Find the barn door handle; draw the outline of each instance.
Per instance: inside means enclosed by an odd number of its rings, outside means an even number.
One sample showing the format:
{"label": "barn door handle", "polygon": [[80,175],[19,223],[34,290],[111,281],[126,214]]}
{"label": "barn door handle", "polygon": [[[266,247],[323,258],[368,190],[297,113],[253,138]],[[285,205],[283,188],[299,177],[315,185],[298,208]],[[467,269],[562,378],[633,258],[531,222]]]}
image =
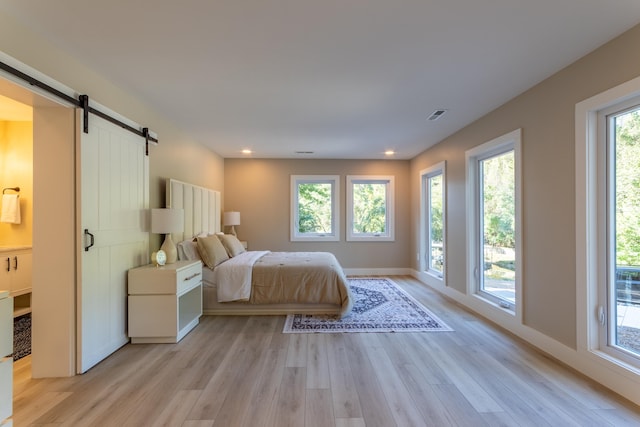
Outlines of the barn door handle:
{"label": "barn door handle", "polygon": [[7,262],[7,270],[9,273],[10,269],[10,259],[8,256],[6,260]]}
{"label": "barn door handle", "polygon": [[18,268],[18,260],[17,256],[14,256],[14,270],[17,270]]}
{"label": "barn door handle", "polygon": [[95,240],[94,235],[87,230],[89,229],[84,229],[84,234],[85,236],[89,236],[90,240],[90,244],[84,248],[85,251],[89,251],[89,250],[93,245],[94,247]]}

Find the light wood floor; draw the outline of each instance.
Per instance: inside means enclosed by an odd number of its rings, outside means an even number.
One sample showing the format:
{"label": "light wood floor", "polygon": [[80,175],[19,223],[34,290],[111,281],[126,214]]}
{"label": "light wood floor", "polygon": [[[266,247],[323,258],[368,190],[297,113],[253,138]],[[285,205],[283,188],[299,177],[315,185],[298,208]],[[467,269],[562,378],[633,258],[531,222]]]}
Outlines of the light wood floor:
{"label": "light wood floor", "polygon": [[200,325],[178,344],[127,345],[84,375],[70,378],[31,380],[28,358],[15,365],[14,425],[18,427],[34,425],[95,426],[269,426],[450,426],[640,426],[640,408],[622,400],[599,385],[569,370],[498,329],[460,308],[409,277],[393,277],[396,281],[450,325],[456,332],[369,334],[281,334],[285,317],[203,317]]}

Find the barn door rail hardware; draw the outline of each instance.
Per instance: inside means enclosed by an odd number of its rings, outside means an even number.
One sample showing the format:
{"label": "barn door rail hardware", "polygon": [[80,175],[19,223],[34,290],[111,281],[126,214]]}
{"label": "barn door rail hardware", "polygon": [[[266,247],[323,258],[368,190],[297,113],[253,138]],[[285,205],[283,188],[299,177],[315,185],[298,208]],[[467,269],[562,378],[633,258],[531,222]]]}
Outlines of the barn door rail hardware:
{"label": "barn door rail hardware", "polygon": [[[148,127],[141,130],[135,128],[101,111],[94,108],[89,105],[89,99],[88,95],[81,95],[76,99],[45,83],[7,64],[0,61],[0,68],[10,74],[59,98],[70,104],[83,109],[84,115],[84,133],[89,133],[88,118],[89,112],[127,130],[145,139],[147,146],[150,141],[158,144],[158,139],[149,135]],[[145,133],[144,129],[147,129]]]}

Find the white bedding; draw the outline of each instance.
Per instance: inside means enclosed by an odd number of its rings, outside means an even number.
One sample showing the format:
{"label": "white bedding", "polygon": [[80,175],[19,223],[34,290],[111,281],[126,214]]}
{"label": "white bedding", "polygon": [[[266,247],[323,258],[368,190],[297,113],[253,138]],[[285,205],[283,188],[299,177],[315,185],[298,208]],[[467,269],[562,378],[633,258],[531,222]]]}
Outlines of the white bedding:
{"label": "white bedding", "polygon": [[270,251],[249,251],[238,255],[218,265],[213,271],[213,283],[217,285],[217,294],[219,302],[241,301],[248,301],[251,295],[252,268],[256,261]]}

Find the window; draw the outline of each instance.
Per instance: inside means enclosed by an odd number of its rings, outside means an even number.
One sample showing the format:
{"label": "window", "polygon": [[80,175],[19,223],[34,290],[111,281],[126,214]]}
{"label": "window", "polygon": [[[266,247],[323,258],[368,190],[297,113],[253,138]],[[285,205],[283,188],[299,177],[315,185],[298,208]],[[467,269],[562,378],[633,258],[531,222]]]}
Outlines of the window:
{"label": "window", "polygon": [[491,303],[515,313],[520,284],[520,202],[519,185],[520,129],[479,146],[467,152],[468,184],[468,232],[468,272],[470,292]]}
{"label": "window", "polygon": [[[640,76],[578,103],[575,108],[576,162],[576,273],[577,349],[583,359],[606,368],[607,375],[601,377],[603,383],[614,390],[635,390],[640,379],[640,357],[635,347],[638,343],[638,325],[627,324],[640,305],[632,299],[638,277],[635,271],[635,259],[628,256],[629,242],[624,235],[636,232],[636,227],[629,227],[625,222],[632,204],[626,205],[625,196],[635,197],[635,182],[640,178],[637,165],[634,171],[625,164],[627,160],[637,160],[637,153],[634,158],[622,159],[617,157],[635,151],[638,141],[626,138],[632,135],[631,129],[637,130],[635,122],[640,104]],[[628,187],[631,182],[630,194],[622,194],[622,190]]]}
{"label": "window", "polygon": [[310,176],[300,175],[291,175],[291,241],[339,241],[339,177],[331,175]]}
{"label": "window", "polygon": [[444,278],[445,262],[445,192],[444,188],[445,184],[445,162],[440,163],[420,172],[422,183],[422,210],[421,231],[422,241],[421,246],[420,269],[433,276],[441,280]]}
{"label": "window", "polygon": [[394,178],[390,176],[347,176],[347,220],[348,226],[347,241],[394,241]]}
{"label": "window", "polygon": [[601,231],[598,258],[602,261],[601,270],[606,273],[606,278],[600,282],[598,293],[598,309],[602,314],[599,340],[601,348],[618,358],[640,365],[640,299],[640,208],[640,97],[598,112],[598,119],[601,174],[597,180],[605,186],[600,198],[606,208],[599,221]]}

